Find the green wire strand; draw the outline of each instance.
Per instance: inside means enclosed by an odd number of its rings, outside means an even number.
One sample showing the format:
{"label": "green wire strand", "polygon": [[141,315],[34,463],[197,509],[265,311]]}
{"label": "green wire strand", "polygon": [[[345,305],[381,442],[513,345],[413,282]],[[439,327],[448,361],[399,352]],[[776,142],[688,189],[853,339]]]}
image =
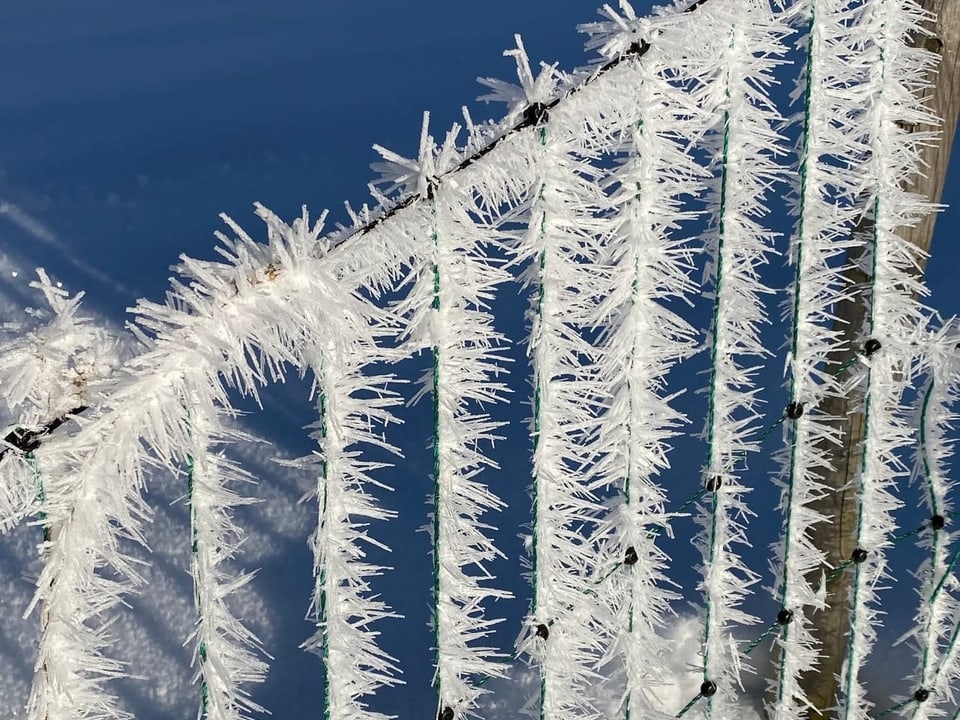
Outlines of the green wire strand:
{"label": "green wire strand", "polygon": [[[802,276],[803,242],[809,155],[811,93],[813,82],[813,36],[815,29],[815,2],[811,2],[808,29],[809,45],[806,61],[806,84],[805,88],[802,150],[801,154],[799,216],[796,238],[796,248],[791,348],[792,360],[789,397],[791,403],[800,401],[796,398],[797,384],[797,360],[801,298],[803,285]],[[786,490],[783,572],[781,582],[780,607],[787,610],[788,567],[793,529],[793,512],[797,454],[800,417],[791,426],[789,469]],[[789,625],[785,625],[782,632],[784,645],[779,652],[777,676],[777,707],[783,702],[786,655],[785,645],[789,638]],[[772,625],[747,652],[752,651],[772,629]],[[787,416],[783,415],[780,422]]]}
{"label": "green wire strand", "polygon": [[[633,435],[632,420],[634,411],[632,390],[630,383],[635,363],[635,345],[630,354],[626,386],[628,395],[629,407],[628,420],[626,429],[627,437],[626,450],[626,470],[624,482],[624,498],[627,508],[631,508],[632,500],[632,466],[633,458],[632,453]],[[634,252],[633,272],[630,301],[631,307],[636,307],[639,290],[639,255]],[[632,586],[628,603],[628,635],[632,636],[634,630],[633,625],[634,604],[635,600]],[[627,679],[628,686],[624,697],[625,715],[624,720],[631,720],[631,702],[632,696],[630,684],[630,678]],[[644,122],[642,116],[637,122],[634,148],[642,142]],[[641,197],[642,187],[640,182],[636,182],[636,190],[631,201],[638,202]]]}
{"label": "green wire strand", "polygon": [[[957,643],[958,639],[960,639],[960,619],[954,626],[954,627],[950,640],[942,657],[949,657]],[[943,668],[942,664],[938,669],[934,679],[931,685],[935,685],[940,673]],[[958,708],[957,715],[953,715],[956,719],[960,713],[960,708]]]}
{"label": "green wire strand", "polygon": [[[857,609],[861,584],[862,564],[857,563],[854,579],[848,646],[845,691],[843,710],[843,719],[850,718],[850,695],[853,682],[854,656],[858,619]],[[858,547],[861,539],[863,524],[863,475],[865,471],[869,447],[870,417],[872,393],[872,369],[868,368],[864,409],[862,449],[861,458],[861,486],[859,495],[856,532]],[[879,186],[873,204],[872,249],[870,287],[870,336],[874,334],[876,326],[876,284],[879,248],[879,235],[880,213]],[[883,42],[878,42],[881,82],[886,71]]]}
{"label": "green wire strand", "polygon": [[888,708],[880,713],[876,716],[876,720],[880,720],[885,717],[905,707],[912,702],[916,701],[911,697],[896,704]]}
{"label": "green wire strand", "polygon": [[[744,655],[749,655],[768,637],[782,625],[776,621],[768,626],[761,635],[748,645],[743,652]],[[789,626],[783,625],[784,629]]]}
{"label": "green wire strand", "polygon": [[[713,307],[710,388],[708,403],[708,417],[707,421],[708,433],[707,443],[708,473],[718,470],[712,467],[713,446],[715,426],[715,403],[717,372],[716,367],[718,339],[718,320],[720,315],[723,273],[724,226],[729,138],[729,110],[725,110],[723,124],[724,128],[720,185],[720,202],[718,234],[717,265],[715,287],[716,296]],[[709,657],[709,643],[712,621],[712,608],[708,593],[705,611],[705,625],[703,645],[704,649],[704,680],[707,680],[707,672]],[[719,504],[715,496],[712,506],[708,558],[708,566],[713,564],[716,551],[716,535]],[[702,488],[697,497],[705,495],[706,488]],[[729,98],[729,87],[727,93]]]}
{"label": "green wire strand", "polygon": [[[433,358],[432,379],[433,401],[433,464],[434,486],[433,546],[434,564],[434,602],[433,620],[434,624],[436,681],[438,707],[441,711],[444,703],[440,667],[442,658],[440,651],[441,637],[440,606],[441,602],[440,589],[440,574],[441,492],[440,477],[441,471],[440,448],[440,346],[434,343],[432,350]],[[441,274],[439,264],[439,236],[436,223],[437,209],[435,200],[431,207],[433,226],[431,237],[434,250],[433,273],[433,296],[431,307],[434,312],[440,311]]]}
{"label": "green wire strand", "polygon": [[[928,407],[934,387],[935,381],[932,377],[925,391],[921,407],[919,432],[920,440],[920,452],[925,482],[927,488],[932,514],[939,515],[939,509],[930,468],[927,445],[927,429],[926,424]],[[921,688],[925,685],[928,667],[930,650],[929,634],[932,614],[928,613],[925,630],[925,642],[921,658],[920,679]],[[931,553],[931,570],[933,570],[939,551],[940,532],[935,532],[932,540]],[[932,594],[930,604],[934,602],[936,595]]]}
{"label": "green wire strand", "polygon": [[[539,612],[538,601],[539,584],[538,579],[538,550],[539,544],[537,519],[539,510],[539,497],[538,486],[541,479],[536,475],[533,480],[532,493],[533,526],[532,533],[532,591],[533,617]],[[534,390],[534,456],[538,452],[540,445],[540,435],[541,389],[543,381],[542,368]],[[545,294],[544,279],[546,268],[546,250],[541,248],[538,259],[539,267],[539,283],[536,316],[542,327],[542,318]],[[540,694],[539,713],[539,720],[544,720],[545,715],[544,709],[547,690],[545,674],[541,663],[539,670],[539,690]],[[546,213],[541,210],[540,223],[540,238],[542,242],[546,232]],[[545,148],[547,139],[546,126],[540,125],[539,136],[541,146]],[[541,183],[538,199],[542,201],[544,197],[545,183]]]}
{"label": "green wire strand", "polygon": [[32,472],[36,493],[35,497],[40,509],[38,513],[40,520],[44,522],[42,534],[42,538],[45,543],[50,541],[51,537],[51,529],[48,523],[45,522],[47,518],[47,514],[44,508],[46,501],[46,495],[39,464],[39,460],[34,451],[30,451],[26,456]]}
{"label": "green wire strand", "polygon": [[699,693],[689,701],[675,716],[677,718],[681,718],[703,697],[702,693]]}
{"label": "green wire strand", "polygon": [[932,592],[929,601],[931,604],[935,602],[944,585],[947,578],[951,576],[958,560],[960,560],[960,546],[959,544],[952,554],[944,571]]}
{"label": "green wire strand", "polygon": [[[330,720],[331,710],[331,698],[329,684],[329,627],[327,619],[326,564],[320,568],[318,607],[318,619],[321,624],[322,681],[324,686],[324,720]],[[326,440],[328,433],[326,396],[321,386],[318,400],[320,419],[320,428],[323,456],[321,463],[321,476],[324,489],[320,512],[321,523],[327,524],[328,497],[328,466]]]}
{"label": "green wire strand", "polygon": [[[729,76],[725,76],[725,86],[724,91],[726,100],[723,117],[723,134],[721,156],[719,210],[715,290],[715,298],[713,310],[710,384],[707,419],[708,434],[707,441],[707,472],[712,474],[723,470],[713,466],[714,435],[716,419],[715,415],[719,324],[723,291],[723,281],[727,186],[728,182],[730,127],[730,85]],[[712,567],[717,552],[716,541],[718,518],[720,511],[720,487],[716,486],[711,509],[711,521],[707,565]],[[704,681],[708,681],[709,649],[713,610],[710,595],[706,593],[705,613],[703,675]],[[729,48],[733,49],[735,28],[732,27]],[[708,697],[708,706],[712,701]]]}
{"label": "green wire strand", "polygon": [[[187,454],[187,479],[188,501],[190,508],[191,540],[191,552],[197,567],[197,576],[200,572],[199,557],[198,534],[196,519],[196,506],[194,499],[196,484],[196,473],[195,459],[192,454]],[[203,720],[208,717],[209,690],[204,671],[207,659],[207,651],[205,643],[201,641],[198,646],[198,657],[200,668],[200,693],[201,699],[200,718]],[[203,622],[201,607],[201,587],[202,581],[198,576],[194,582],[194,596],[198,617],[198,622]],[[192,423],[189,410],[184,404],[186,430],[188,435],[192,440]]]}
{"label": "green wire strand", "polygon": [[[847,658],[847,664],[843,713],[844,719],[849,718],[850,708],[849,698],[853,682],[854,651],[858,620],[857,608],[861,584],[862,564],[857,562],[853,583],[853,593],[851,603],[851,614]],[[868,367],[867,376],[867,385],[864,412],[861,463],[861,490],[859,494],[856,531],[858,547],[862,532],[864,503],[862,499],[863,493],[862,483],[868,455],[872,391],[872,370]],[[878,226],[879,216],[879,195],[874,199],[873,248],[872,267],[870,283],[871,300],[870,315],[870,336],[875,332],[876,282],[877,262],[879,238]],[[883,62],[881,50],[881,63]]]}

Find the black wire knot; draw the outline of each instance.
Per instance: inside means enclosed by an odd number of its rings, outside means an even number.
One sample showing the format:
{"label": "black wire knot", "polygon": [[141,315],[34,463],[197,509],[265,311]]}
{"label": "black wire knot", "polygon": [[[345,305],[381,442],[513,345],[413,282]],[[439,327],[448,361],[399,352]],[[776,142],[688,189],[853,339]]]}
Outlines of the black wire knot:
{"label": "black wire knot", "polygon": [[717,686],[715,682],[709,680],[705,680],[700,686],[699,692],[702,697],[711,697],[715,695],[717,691]]}
{"label": "black wire knot", "polygon": [[541,623],[536,626],[535,636],[541,638],[545,640],[548,639],[550,632],[548,625]]}
{"label": "black wire knot", "polygon": [[785,410],[787,418],[794,420],[799,419],[803,415],[804,409],[804,404],[801,402],[791,402],[786,408]]}
{"label": "black wire knot", "polygon": [[874,338],[869,338],[865,343],[863,349],[864,355],[868,357],[872,356],[876,352],[881,349],[882,345],[878,339]]}
{"label": "black wire knot", "polygon": [[[24,454],[28,454],[38,449],[42,443],[44,438],[65,423],[71,415],[79,415],[87,410],[88,406],[78,406],[65,414],[50,421],[35,430],[17,427],[11,431],[3,438],[3,442]],[[11,448],[0,447],[0,458]]]}
{"label": "black wire knot", "polygon": [[529,127],[544,124],[549,120],[549,112],[546,104],[539,102],[535,102],[530,105],[524,110],[522,122],[519,127]]}
{"label": "black wire knot", "polygon": [[914,692],[913,696],[913,700],[920,704],[930,698],[930,692],[928,689],[921,687]]}
{"label": "black wire knot", "polygon": [[455,714],[453,709],[449,706],[445,706],[438,714],[438,720],[454,720]]}
{"label": "black wire knot", "polygon": [[930,525],[933,530],[940,530],[944,528],[945,524],[945,517],[938,514],[936,514],[931,517],[930,521]]}
{"label": "black wire knot", "polygon": [[639,558],[636,550],[633,546],[629,546],[626,550],[624,555],[623,564],[630,566],[636,564]]}
{"label": "black wire knot", "polygon": [[782,626],[788,625],[793,621],[794,615],[793,611],[786,608],[780,610],[777,616],[777,623]]}
{"label": "black wire knot", "polygon": [[868,555],[868,551],[864,549],[860,548],[856,548],[851,554],[851,558],[852,562],[859,564],[863,562],[867,559]]}
{"label": "black wire knot", "polygon": [[646,40],[637,40],[630,44],[624,55],[631,55],[642,56],[650,49],[650,45]]}

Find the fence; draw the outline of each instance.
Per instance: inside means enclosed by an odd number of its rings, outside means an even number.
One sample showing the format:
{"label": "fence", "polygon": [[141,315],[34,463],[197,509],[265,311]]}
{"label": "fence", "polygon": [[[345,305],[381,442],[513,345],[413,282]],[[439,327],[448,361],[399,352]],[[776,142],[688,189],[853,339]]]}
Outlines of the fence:
{"label": "fence", "polygon": [[[231,392],[252,396],[293,369],[313,377],[318,455],[301,462],[317,475],[312,612],[317,632],[305,645],[320,655],[326,718],[383,718],[377,692],[400,681],[401,665],[378,641],[380,627],[396,615],[376,584],[388,569],[373,560],[383,526],[400,521],[384,495],[396,431],[404,396],[392,365],[419,353],[432,359],[419,393],[432,399],[432,587],[436,706],[427,712],[445,720],[474,715],[485,692],[515,662],[532,662],[538,678],[528,709],[539,718],[669,717],[655,696],[670,647],[663,630],[678,599],[663,539],[686,513],[697,517],[702,633],[701,680],[677,715],[740,718],[743,659],[765,642],[775,647],[766,709],[779,720],[806,716],[805,675],[815,671],[819,652],[811,632],[830,579],[851,573],[849,636],[836,717],[942,716],[958,673],[956,580],[947,468],[958,383],[957,330],[923,305],[916,250],[896,234],[932,208],[903,189],[929,136],[910,130],[932,120],[917,99],[935,56],[912,43],[925,17],[913,2],[812,0],[774,11],[757,0],[702,0],[639,19],[626,3],[585,28],[602,62],[572,75],[546,65],[535,74],[517,37],[518,85],[488,80],[488,99],[508,103],[502,122],[475,124],[468,115],[438,143],[425,116],[418,158],[405,159],[385,149],[374,206],[349,211],[353,225],[327,233],[305,213],[289,225],[262,207],[268,241],[260,244],[228,218],[219,263],[185,259],[165,304],[141,301],[135,312],[140,351],[117,368],[99,331],[79,318],[77,304],[41,277],[53,320],[9,342],[0,361],[5,399],[19,420],[4,437],[0,523],[6,529],[31,517],[43,527],[42,568],[33,602],[42,630],[28,711],[30,718],[121,717],[111,682],[124,671],[108,648],[109,617],[140,577],[122,541],[140,538],[149,515],[144,483],[157,466],[187,475],[197,622],[193,633],[201,717],[232,718],[260,713],[252,689],[268,670],[259,642],[232,609],[230,597],[250,579],[232,566],[241,533],[233,521],[244,471],[221,452],[233,440]],[[489,647],[497,601],[511,593],[488,569],[502,554],[492,520],[503,507],[492,453],[518,386],[506,381],[510,340],[524,342],[530,366],[532,447],[529,555],[530,607],[513,649]],[[927,553],[914,625],[918,668],[892,707],[871,707],[862,668],[875,647],[890,545],[918,538]],[[814,510],[834,436],[820,405],[856,388],[865,396],[855,550],[847,563],[829,569],[810,532],[829,519]],[[772,559],[774,617],[757,619],[744,606],[764,572],[748,551],[748,517],[758,511],[745,465],[778,430],[781,532]],[[776,354],[765,329],[776,292],[763,271],[780,251],[788,256],[792,276],[784,321],[788,394],[782,410],[763,411],[760,377]],[[699,354],[707,372],[699,489],[679,495],[665,479],[688,435],[680,390]],[[836,365],[843,341],[834,317],[837,303],[856,294],[868,308],[853,360]],[[525,338],[508,338],[494,308],[503,289],[518,282],[530,291]],[[896,514],[912,464],[925,486],[927,520],[898,534]],[[792,126],[773,87],[791,57],[804,67],[793,93],[803,112]],[[790,242],[780,238],[771,219],[784,188],[792,188]],[[866,271],[866,285],[852,285],[843,271],[852,262]]]}

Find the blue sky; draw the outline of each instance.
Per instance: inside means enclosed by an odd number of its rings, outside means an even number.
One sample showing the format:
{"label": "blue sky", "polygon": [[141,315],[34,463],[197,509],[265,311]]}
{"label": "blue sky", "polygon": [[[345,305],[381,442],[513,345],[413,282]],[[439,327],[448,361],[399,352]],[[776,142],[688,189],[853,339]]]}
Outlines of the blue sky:
{"label": "blue sky", "polygon": [[[87,307],[117,325],[139,296],[161,300],[179,253],[211,258],[219,212],[227,212],[254,234],[260,231],[250,207],[257,200],[289,219],[306,203],[315,214],[327,206],[338,220],[342,201],[364,202],[375,142],[408,156],[415,155],[422,112],[429,108],[436,134],[460,117],[460,106],[467,103],[477,118],[501,112],[476,103],[478,75],[513,79],[513,62],[500,56],[519,31],[531,56],[571,69],[587,62],[575,24],[595,19],[596,4],[577,0],[547,2],[492,0],[477,6],[438,1],[268,2],[112,2],[60,2],[8,4],[0,11],[0,255],[2,313],[24,302],[24,278],[40,264],[70,289],[87,291]],[[294,505],[304,479],[282,476],[262,461],[264,508],[251,515],[250,567],[262,567],[250,606],[275,661],[269,681],[254,696],[282,718],[320,707],[323,689],[315,682],[318,659],[295,650],[311,631],[303,619],[310,588],[310,560],[306,546],[312,509]],[[398,490],[389,499],[401,517],[380,535],[398,549],[391,561],[398,570],[381,585],[386,598],[409,619],[384,628],[384,643],[402,660],[408,685],[381,693],[376,706],[404,718],[431,716],[434,702],[430,689],[428,537],[416,530],[426,522],[430,461],[425,451],[428,406],[405,411],[408,427],[400,441],[409,459],[391,480]],[[529,593],[518,576],[519,528],[527,512],[527,385],[520,379],[525,362],[519,345],[511,351],[517,361],[516,394],[507,441],[496,448],[504,469],[492,481],[511,506],[501,520],[500,543],[511,559],[496,568],[519,598],[496,607],[508,619],[496,641],[509,650]],[[169,637],[178,615],[163,610],[190,597],[184,550],[155,548],[159,568],[138,622],[171,659],[186,636]],[[288,454],[309,453],[310,444],[298,427],[311,419],[303,385],[295,382],[266,393],[266,409],[249,423]],[[960,261],[951,230],[959,221],[952,208],[939,219],[928,276],[935,306],[946,316],[960,313],[960,297],[953,288]],[[766,464],[756,465],[755,559],[761,571],[778,528]],[[190,698],[163,700],[160,679],[150,691],[126,682],[122,690],[140,718],[168,717],[169,708],[193,707]],[[158,543],[174,541],[184,516],[175,486],[157,487]],[[696,600],[689,520],[670,546],[685,595]],[[677,502],[697,487],[700,459],[693,449],[664,479]],[[511,288],[497,307],[505,329],[519,343],[524,305]],[[674,381],[693,390],[704,383],[695,360]],[[771,408],[781,403],[777,363],[768,377]],[[960,195],[955,165],[944,200],[950,204]],[[690,400],[691,431],[700,431],[697,401]],[[183,672],[168,683],[172,694],[184,694]],[[404,372],[417,377],[424,358],[405,364]],[[5,549],[8,571],[16,573],[15,552]],[[766,616],[772,605],[758,597],[756,609]],[[910,601],[911,594],[896,590],[897,603]],[[779,437],[775,432],[765,449],[774,451]]]}

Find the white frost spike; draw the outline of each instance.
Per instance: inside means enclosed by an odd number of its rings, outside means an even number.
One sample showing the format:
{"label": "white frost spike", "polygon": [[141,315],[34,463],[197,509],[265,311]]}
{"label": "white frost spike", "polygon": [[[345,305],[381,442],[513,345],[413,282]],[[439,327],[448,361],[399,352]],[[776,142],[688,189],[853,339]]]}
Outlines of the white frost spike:
{"label": "white frost spike", "polygon": [[547,103],[562,77],[553,66],[542,65],[540,74],[534,77],[521,37],[518,33],[515,37],[516,48],[504,51],[504,57],[513,57],[516,63],[519,85],[492,78],[478,78],[479,82],[489,88],[491,92],[478,98],[481,102],[502,102],[507,104],[510,116],[522,111],[534,102]]}
{"label": "white frost spike", "polygon": [[30,459],[17,449],[6,445],[1,439],[15,432],[42,432],[46,425],[88,406],[96,404],[100,398],[105,380],[116,368],[118,363],[116,343],[106,330],[93,323],[79,311],[83,292],[70,297],[66,291],[53,284],[44,270],[38,268],[38,279],[29,285],[42,292],[48,308],[26,311],[40,322],[20,336],[3,339],[0,344],[0,422],[11,420],[11,426],[0,425],[0,532],[6,531],[29,513],[40,490]]}
{"label": "white frost spike", "polygon": [[[481,448],[497,439],[496,430],[504,423],[492,420],[485,407],[503,401],[508,387],[500,380],[507,360],[499,353],[506,340],[495,329],[489,307],[497,287],[511,277],[485,253],[498,244],[499,234],[472,204],[471,194],[458,190],[455,183],[440,183],[430,189],[429,199],[417,208],[429,247],[408,297],[395,310],[407,318],[412,348],[430,347],[434,362],[416,399],[430,392],[434,400],[434,475],[435,491],[432,530],[434,553],[435,610],[433,620],[437,654],[436,683],[440,709],[450,708],[458,718],[475,711],[477,698],[484,692],[475,679],[502,676],[506,668],[495,648],[478,646],[499,620],[486,618],[483,604],[492,599],[509,597],[510,593],[487,586],[492,578],[485,566],[501,554],[486,533],[485,513],[503,508],[503,503],[480,479],[485,468],[497,469]],[[438,151],[431,137],[422,143],[417,167],[432,170],[447,165],[455,135],[451,133]]]}
{"label": "white frost spike", "polygon": [[[27,711],[29,720],[68,720],[80,717],[96,720],[114,720],[131,717],[120,710],[117,698],[109,692],[109,680],[126,675],[121,663],[104,655],[110,641],[103,615],[116,603],[118,597],[140,582],[128,560],[120,554],[118,537],[108,521],[112,514],[120,512],[115,503],[98,496],[106,493],[79,492],[95,478],[99,480],[116,472],[109,452],[102,457],[90,456],[76,476],[70,476],[63,470],[45,479],[47,525],[53,529],[42,550],[46,561],[37,583],[37,590],[30,610],[39,603],[42,632]],[[95,571],[105,560],[121,572],[120,579],[104,578]],[[64,512],[67,507],[74,512],[67,517]]]}
{"label": "white frost spike", "polygon": [[699,520],[705,530],[697,540],[703,556],[703,588],[706,606],[703,680],[716,684],[716,694],[703,700],[708,718],[725,719],[739,716],[740,663],[733,634],[736,625],[756,623],[756,619],[741,608],[743,599],[760,576],[745,563],[736,546],[747,545],[745,519],[752,513],[743,496],[749,490],[740,480],[744,455],[757,449],[757,442],[751,439],[760,417],[753,367],[769,353],[759,335],[766,318],[762,297],[771,292],[758,277],[772,250],[774,235],[760,223],[768,190],[784,177],[784,169],[774,161],[782,151],[782,139],[772,127],[783,121],[765,92],[785,50],[781,43],[788,29],[763,0],[736,0],[726,3],[708,3],[697,14],[697,26],[705,34],[701,46],[711,49],[718,59],[715,75],[706,79],[707,104],[721,119],[715,140],[720,181],[713,197],[714,231],[711,268],[715,283],[714,318],[710,342],[711,364],[706,435],[708,455],[703,478],[707,497],[700,505]]}
{"label": "white frost spike", "polygon": [[229,598],[253,578],[249,573],[233,574],[227,566],[236,556],[242,542],[242,533],[233,521],[232,508],[253,502],[240,496],[228,485],[252,479],[214,448],[214,444],[226,440],[245,440],[242,436],[232,437],[222,428],[216,407],[199,386],[194,388],[186,419],[190,441],[188,463],[189,500],[191,516],[192,570],[197,617],[196,628],[190,638],[195,644],[194,660],[201,685],[199,704],[201,717],[211,720],[241,720],[264,709],[250,699],[248,685],[264,681],[267,665],[257,657],[262,651],[258,640],[231,611],[228,605]]}
{"label": "white frost spike", "polygon": [[318,318],[317,328],[321,328],[307,357],[316,375],[314,390],[318,398],[320,419],[313,434],[320,446],[318,488],[318,527],[310,542],[314,555],[315,584],[310,616],[317,623],[317,633],[303,646],[321,655],[326,670],[325,709],[332,720],[382,720],[388,716],[368,709],[366,699],[382,687],[399,684],[397,662],[378,646],[376,623],[385,618],[398,617],[374,592],[369,582],[388,568],[364,560],[367,546],[389,550],[369,532],[371,522],[396,518],[396,512],[386,509],[371,489],[388,489],[374,476],[386,464],[364,458],[363,450],[377,449],[395,454],[399,451],[385,440],[381,430],[395,420],[390,409],[399,403],[399,398],[387,389],[391,376],[365,374],[366,365],[384,357],[376,338],[393,328],[388,315],[331,278],[325,300],[338,299],[338,311]]}
{"label": "white frost spike", "polygon": [[865,90],[871,100],[864,118],[870,153],[861,167],[866,216],[872,221],[863,258],[869,263],[869,304],[864,338],[875,338],[882,347],[868,359],[862,462],[858,479],[859,499],[856,546],[867,552],[865,561],[854,564],[849,641],[841,682],[840,717],[844,720],[868,720],[871,707],[860,672],[872,650],[883,615],[878,610],[878,589],[887,575],[885,551],[896,525],[893,511],[902,504],[895,494],[899,483],[908,473],[898,455],[915,440],[901,397],[912,378],[916,349],[913,345],[926,321],[919,299],[928,293],[917,271],[919,249],[896,234],[899,229],[914,225],[933,208],[926,199],[905,190],[903,185],[925,169],[919,157],[923,146],[933,141],[934,135],[910,131],[918,125],[936,125],[938,121],[922,102],[936,56],[910,40],[923,37],[930,17],[914,0],[870,0],[861,8],[862,18],[852,31],[862,43],[864,62],[869,63]]}
{"label": "white frost spike", "polygon": [[[52,536],[31,608],[41,605],[46,618],[28,712],[31,720],[111,719],[126,717],[109,691],[109,679],[125,674],[120,664],[108,657],[110,611],[140,582],[135,563],[126,555],[121,539],[142,542],[140,526],[148,512],[143,500],[144,466],[182,467],[190,441],[182,418],[186,401],[185,368],[190,370],[193,385],[203,387],[218,407],[228,410],[227,382],[256,397],[258,385],[282,376],[282,362],[307,367],[307,349],[339,336],[327,323],[344,308],[331,305],[330,298],[357,298],[357,287],[373,292],[393,283],[410,256],[408,238],[383,232],[371,233],[361,263],[346,253],[328,254],[328,243],[319,238],[321,223],[311,225],[305,213],[288,226],[262,207],[257,210],[267,224],[268,243],[259,244],[229,220],[236,237],[223,236],[225,263],[184,259],[180,269],[187,277],[174,283],[165,305],[143,301],[137,307],[141,327],[158,335],[153,340],[141,329],[146,351],[124,365],[95,417],[84,423],[68,445],[54,442],[41,448],[41,461],[64,467],[45,482],[47,520]],[[369,325],[369,313],[360,324]]]}
{"label": "white frost spike", "polygon": [[[636,42],[654,43],[662,48],[666,45],[660,41],[661,28],[668,25],[676,25],[678,21],[685,25],[683,15],[668,8],[658,8],[663,14],[658,17],[639,17],[631,4],[626,0],[619,0],[619,13],[606,3],[598,12],[604,20],[580,25],[578,30],[590,36],[585,46],[587,50],[596,50],[604,59],[611,60],[619,58],[629,51],[631,46]],[[667,43],[674,42],[668,38]]]}
{"label": "white frost spike", "polygon": [[822,607],[823,597],[814,581],[825,562],[824,553],[812,543],[812,527],[826,519],[809,506],[823,493],[823,469],[829,466],[829,447],[837,442],[836,432],[817,409],[822,398],[844,396],[847,392],[829,361],[840,351],[841,332],[833,314],[839,302],[853,292],[844,282],[843,256],[855,243],[852,233],[862,209],[855,203],[864,182],[858,168],[862,168],[868,133],[859,122],[836,123],[836,117],[860,118],[868,89],[860,85],[872,59],[848,50],[862,30],[850,27],[849,4],[840,0],[810,0],[796,6],[797,19],[803,24],[806,65],[792,99],[803,107],[797,186],[794,190],[792,212],[797,219],[790,249],[795,276],[787,313],[793,329],[788,366],[790,374],[790,401],[804,405],[801,417],[784,422],[785,449],[781,452],[781,505],[785,518],[785,531],[775,550],[773,591],[781,607],[793,613],[792,622],[779,630],[780,661],[769,692],[771,717],[775,720],[790,720],[806,713],[808,701],[799,682],[802,675],[815,670],[818,651],[811,629],[810,607]]}
{"label": "white frost spike", "polygon": [[[686,150],[715,123],[715,113],[701,107],[702,95],[693,91],[715,68],[715,59],[704,52],[696,56],[676,50],[688,47],[695,17],[665,23],[663,32],[642,58],[623,60],[616,88],[624,95],[610,98],[622,115],[621,137],[626,158],[613,176],[617,187],[610,200],[608,248],[612,284],[604,302],[603,315],[610,318],[597,363],[609,387],[610,401],[596,448],[604,458],[601,471],[623,496],[601,525],[601,554],[609,568],[625,561],[632,548],[635,562],[616,571],[594,591],[610,609],[612,643],[607,662],[626,671],[621,704],[623,717],[659,718],[657,696],[667,681],[660,672],[671,650],[663,636],[675,594],[668,589],[668,558],[658,546],[659,530],[667,525],[666,490],[657,479],[669,466],[670,440],[687,419],[672,408],[665,381],[670,368],[696,350],[696,330],[665,305],[673,299],[687,300],[698,290],[689,275],[694,265],[693,242],[676,230],[680,222],[694,219],[696,214],[684,205],[702,192],[709,173]],[[632,31],[624,30],[628,37],[609,41],[626,45],[632,42]],[[628,5],[623,25],[635,17]]]}
{"label": "white frost spike", "polygon": [[[583,157],[580,151],[594,141],[583,132],[584,103],[596,100],[579,96],[568,107],[552,111],[548,122],[523,133],[515,140],[537,159],[538,178],[532,188],[533,199],[526,230],[517,248],[517,262],[528,263],[523,280],[533,286],[529,348],[533,368],[535,445],[533,463],[534,537],[532,559],[535,589],[532,612],[519,644],[540,666],[542,693],[539,699],[543,719],[598,718],[600,712],[591,700],[591,687],[599,678],[594,668],[603,649],[590,608],[594,601],[586,593],[598,570],[596,552],[588,541],[593,519],[601,508],[594,493],[603,482],[596,470],[594,443],[599,434],[604,388],[593,359],[597,351],[584,336],[584,329],[602,326],[598,302],[609,282],[602,267],[601,235],[607,226],[596,217],[597,209],[605,203],[595,170]],[[539,624],[550,629],[548,639],[533,635]],[[543,77],[554,74],[548,67],[533,84],[538,87]]]}
{"label": "white frost spike", "polygon": [[958,418],[957,405],[960,401],[960,362],[955,351],[960,335],[954,322],[934,335],[929,345],[930,379],[918,402],[919,439],[914,471],[921,484],[930,517],[938,516],[947,523],[941,528],[926,530],[920,543],[930,552],[930,558],[916,573],[921,585],[918,589],[920,600],[915,620],[917,668],[907,685],[914,690],[922,688],[930,694],[925,702],[911,704],[912,720],[945,717],[947,707],[955,704],[954,686],[960,675],[960,598],[951,563],[958,550],[953,548],[958,534],[950,528],[951,504],[947,499],[949,470],[948,461],[954,454],[956,442],[950,435],[956,429]]}

